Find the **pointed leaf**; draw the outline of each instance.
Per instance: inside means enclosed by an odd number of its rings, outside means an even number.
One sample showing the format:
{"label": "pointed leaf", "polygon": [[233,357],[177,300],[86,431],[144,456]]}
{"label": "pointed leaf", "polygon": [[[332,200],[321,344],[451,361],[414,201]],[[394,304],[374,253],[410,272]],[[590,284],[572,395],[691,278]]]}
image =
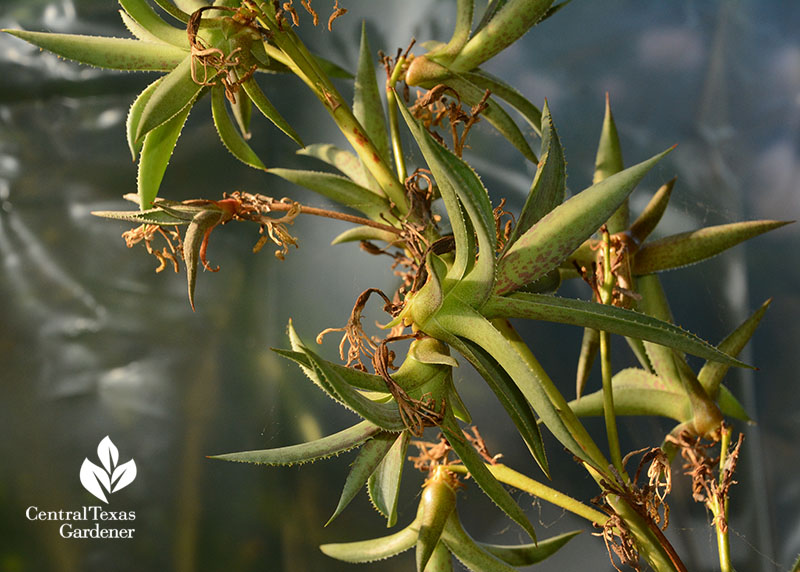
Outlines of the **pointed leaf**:
{"label": "pointed leaf", "polygon": [[231,110],[240,134],[246,141],[252,138],[252,134],[250,131],[250,124],[252,116],[252,100],[244,93],[236,93],[235,103],[231,104]]}
{"label": "pointed leaf", "polygon": [[418,534],[417,522],[413,521],[409,526],[394,534],[369,540],[346,543],[324,544],[320,546],[320,550],[328,556],[342,561],[356,563],[364,563],[387,559],[403,552],[414,546],[417,540]]}
{"label": "pointed leaf", "polygon": [[753,423],[753,421],[737,398],[732,394],[728,388],[723,385],[720,385],[717,398],[717,402],[722,413],[733,418],[749,423]]}
{"label": "pointed leaf", "polygon": [[391,244],[398,242],[399,236],[395,233],[368,226],[357,226],[344,231],[335,237],[331,242],[332,245],[350,242],[361,241],[369,241],[376,240],[385,242]]}
{"label": "pointed leaf", "polygon": [[202,87],[193,81],[191,75],[192,55],[187,55],[184,60],[169,73],[162,78],[147,101],[140,117],[134,137],[134,141],[140,141],[148,132],[171,119],[188,105],[192,105]]}
{"label": "pointed leaf", "polygon": [[[692,418],[692,410],[690,401],[680,385],[669,383],[661,378],[644,370],[631,368],[622,370],[612,377],[612,384],[614,399],[614,410],[616,415],[655,415],[671,418],[684,423]],[[569,403],[570,408],[579,416],[603,416],[603,391],[599,390],[588,395],[583,396]]]}
{"label": "pointed leaf", "polygon": [[301,340],[294,328],[291,318],[287,327],[287,331],[292,349],[303,356],[303,361],[282,353],[278,351],[279,354],[294,360],[299,364],[301,369],[309,379],[327,395],[339,403],[344,405],[339,395],[330,383],[320,371],[316,368],[306,352],[306,347]]}
{"label": "pointed leaf", "polygon": [[670,149],[622,172],[603,180],[571,198],[551,211],[521,236],[499,261],[495,294],[503,294],[512,291],[540,277],[563,261],[608,219],[644,176]]}
{"label": "pointed leaf", "polygon": [[790,223],[790,221],[758,220],[719,225],[674,235],[642,245],[634,260],[633,272],[640,275],[667,270],[689,265],[714,256],[746,240]]}
{"label": "pointed leaf", "polygon": [[128,113],[126,121],[126,134],[129,147],[131,151],[133,160],[136,161],[144,141],[135,141],[135,135],[143,110],[161,79],[159,78],[145,88],[137,97],[131,106]]}
{"label": "pointed leaf", "polygon": [[243,89],[252,102],[266,118],[293,140],[302,147],[303,143],[300,137],[294,129],[273,105],[266,96],[259,86],[254,78],[250,78],[242,84]]}
{"label": "pointed leaf", "polygon": [[[771,303],[771,299],[768,299],[747,319],[741,324],[719,344],[720,350],[737,357],[754,333],[765,313]],[[714,398],[720,388],[720,384],[729,367],[717,362],[708,361],[702,368],[697,376],[699,381],[710,397]]]}
{"label": "pointed leaf", "polygon": [[[618,134],[611,109],[609,96],[606,92],[605,115],[596,157],[593,183],[597,183],[610,176],[622,171],[624,167]],[[628,200],[626,199],[608,220],[607,225],[609,233],[613,234],[627,229],[629,221]]]}
{"label": "pointed leaf", "polygon": [[[447,303],[433,321],[438,328],[425,333],[443,340],[467,357],[469,351],[463,351],[461,338],[466,339],[483,348],[508,374],[545,425],[562,444],[577,457],[591,463],[591,456],[600,451],[587,451],[575,438],[565,424],[560,410],[556,408],[545,387],[548,380],[542,378],[547,375],[540,366],[535,370],[522,357],[506,337],[480,313],[460,302],[448,298]],[[598,455],[595,463],[605,467],[608,463]]]}
{"label": "pointed leaf", "polygon": [[187,56],[186,50],[161,44],[144,42],[132,39],[47,33],[5,29],[3,31],[15,36],[41,48],[52,52],[62,57],[93,66],[110,69],[132,71],[170,71],[180,64]]}
{"label": "pointed leaf", "polygon": [[122,220],[144,224],[154,224],[162,226],[185,225],[190,223],[191,217],[187,219],[180,218],[159,208],[155,208],[142,211],[93,211],[91,215],[118,220]]}
{"label": "pointed leaf", "polygon": [[[637,289],[642,298],[638,303],[638,310],[649,316],[666,322],[673,323],[673,317],[659,278],[656,274],[652,274],[639,277],[637,281]],[[684,359],[683,355],[678,355],[671,349],[662,345],[649,342],[643,342],[648,362],[654,373],[658,375],[663,379],[679,384],[680,378],[679,372],[675,359]]]}
{"label": "pointed leaf", "polygon": [[245,451],[211,456],[208,458],[229,461],[273,465],[289,465],[300,464],[334,456],[359,446],[373,436],[381,432],[381,428],[367,421],[363,421],[353,426],[337,433],[310,442],[272,449]]}
{"label": "pointed leaf", "polygon": [[183,11],[172,2],[169,0],[154,0],[154,3],[177,20],[185,25],[189,22],[190,14]]}
{"label": "pointed leaf", "polygon": [[549,538],[545,540],[541,540],[537,543],[513,546],[481,543],[477,543],[482,549],[503,561],[515,567],[528,566],[542,561],[551,556],[566,544],[570,540],[583,531],[573,531]]}
{"label": "pointed leaf", "polygon": [[395,526],[397,519],[397,510],[403,466],[406,460],[406,454],[410,436],[409,431],[404,431],[393,444],[390,450],[369,478],[368,483],[368,494],[373,505],[387,520],[387,527]]}
{"label": "pointed leaf", "polygon": [[515,570],[479,546],[464,530],[459,521],[455,511],[446,524],[442,537],[442,540],[455,557],[470,570],[476,572],[511,572]]}
{"label": "pointed leaf", "polygon": [[[336,370],[341,377],[350,385],[362,390],[376,392],[387,392],[386,384],[380,376],[368,373],[328,361],[327,362],[328,366]],[[271,348],[275,353],[293,361],[306,369],[310,369],[314,367],[312,362],[304,352],[286,350]]]}
{"label": "pointed leaf", "polygon": [[145,0],[119,0],[120,5],[131,18],[151,34],[163,42],[188,51],[189,49],[188,37],[185,29],[179,29],[168,24],[155,12]]}
{"label": "pointed leaf", "polygon": [[510,377],[489,354],[477,345],[467,340],[462,340],[463,345],[458,348],[473,365],[495,394],[512,420],[535,460],[545,474],[549,477],[549,468],[542,438],[536,418],[530,406],[522,393]]}
{"label": "pointed leaf", "polygon": [[541,122],[542,126],[542,144],[541,159],[528,196],[521,212],[517,223],[508,239],[504,250],[506,251],[539,220],[563,202],[566,189],[566,162],[559,138],[552,121],[548,106],[545,101]]}
{"label": "pointed leaf", "polygon": [[403,431],[406,427],[396,402],[392,401],[383,403],[379,403],[371,400],[360,393],[356,389],[349,385],[344,377],[340,376],[337,370],[328,366],[328,362],[306,347],[305,352],[312,362],[315,368],[322,373],[344,403],[362,417],[389,431]]}
{"label": "pointed leaf", "polygon": [[238,131],[231,120],[226,108],[224,90],[220,84],[211,88],[212,96],[212,113],[215,126],[220,139],[224,145],[232,155],[242,162],[251,167],[262,170],[267,170],[264,164]]}
{"label": "pointed leaf", "polygon": [[186,266],[188,295],[191,307],[195,311],[194,297],[196,284],[198,264],[204,254],[204,247],[212,230],[222,221],[224,214],[217,210],[203,210],[193,217],[186,231],[183,242],[183,249],[184,261]]}
{"label": "pointed leaf", "polygon": [[368,184],[361,167],[360,161],[354,153],[342,149],[331,144],[310,144],[296,153],[316,158],[334,167],[357,184],[364,187]]}
{"label": "pointed leaf", "polygon": [[535,530],[522,510],[503,486],[486,467],[483,460],[472,445],[468,442],[454,417],[450,414],[446,413],[444,421],[440,427],[451,446],[469,472],[471,476],[485,494],[504,512],[527,532],[532,539],[536,539]]}
{"label": "pointed leaf", "polygon": [[506,297],[492,296],[481,310],[486,317],[515,317],[555,322],[595,328],[617,334],[655,342],[690,354],[740,367],[751,367],[726,354],[694,335],[672,324],[627,309],[585,301],[538,294],[516,293]]}
{"label": "pointed leaf", "polygon": [[584,328],[584,332],[582,340],[576,376],[576,398],[580,398],[590,375],[591,369],[600,347],[600,338],[598,330],[591,328]]}
{"label": "pointed leaf", "polygon": [[358,493],[384,458],[396,441],[403,438],[395,433],[382,431],[366,442],[362,447],[356,459],[353,463],[344,485],[338,504],[333,514],[329,519],[326,526],[332,522],[347,506]]}
{"label": "pointed leaf", "polygon": [[149,209],[157,197],[164,175],[178,139],[192,108],[191,102],[169,120],[149,131],[141,144],[137,176],[137,185],[140,208],[144,210]]}
{"label": "pointed leaf", "polygon": [[[388,164],[389,160],[389,143],[385,120],[385,116],[377,81],[372,53],[366,33],[366,23],[362,22],[359,58],[354,88],[353,115],[364,128],[368,137],[375,146],[381,159]],[[372,179],[366,166],[362,166],[365,179]],[[375,181],[376,191],[380,188]]]}
{"label": "pointed leaf", "polygon": [[659,188],[650,200],[643,211],[631,225],[629,230],[631,237],[636,244],[641,244],[651,233],[655,229],[667,207],[671,194],[673,188],[677,178],[673,178]]}

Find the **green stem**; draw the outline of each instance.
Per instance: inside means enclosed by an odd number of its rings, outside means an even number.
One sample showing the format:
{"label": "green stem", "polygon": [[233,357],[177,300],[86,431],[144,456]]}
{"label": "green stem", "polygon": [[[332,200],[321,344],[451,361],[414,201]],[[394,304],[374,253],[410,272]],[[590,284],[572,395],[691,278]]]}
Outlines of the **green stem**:
{"label": "green stem", "polygon": [[275,58],[286,65],[305,83],[322,103],[346,138],[388,198],[394,203],[401,214],[406,214],[409,208],[403,184],[397,178],[388,164],[382,159],[378,150],[370,139],[364,128],[354,116],[350,107],[296,34],[287,26],[280,27],[275,18],[274,10],[264,1],[256,0],[261,13],[260,23],[272,32],[271,40],[279,50],[265,42],[265,47],[271,58],[279,55],[275,52],[282,52],[283,57]]}
{"label": "green stem", "polygon": [[[521,490],[571,512],[587,520],[600,526],[604,526],[609,517],[605,514],[582,503],[574,498],[518,472],[503,464],[487,464],[486,466],[497,480],[515,488]],[[448,465],[447,470],[465,475],[469,471],[462,465]]]}
{"label": "green stem", "polygon": [[402,73],[402,69],[406,62],[405,57],[400,56],[396,63],[391,77],[387,80],[386,89],[387,104],[389,117],[389,123],[393,154],[397,175],[401,180],[405,180],[407,173],[400,136],[398,110],[399,102],[394,88]]}
{"label": "green stem", "polygon": [[[623,466],[614,406],[610,349],[610,335],[605,331],[600,331],[600,346],[604,417],[610,454],[612,462],[621,477],[628,480]],[[615,277],[612,271],[610,240],[609,234],[605,226],[602,231],[603,239],[603,282],[599,289],[602,303],[607,305],[612,303]]]}
{"label": "green stem", "polygon": [[[729,505],[727,496],[723,498],[716,497],[708,503],[714,517],[718,548],[720,567],[720,572],[732,572],[729,537],[727,524],[728,518]],[[724,468],[728,457],[728,449],[732,432],[732,428],[726,425],[721,433],[719,468],[719,483],[722,487],[725,476]]]}

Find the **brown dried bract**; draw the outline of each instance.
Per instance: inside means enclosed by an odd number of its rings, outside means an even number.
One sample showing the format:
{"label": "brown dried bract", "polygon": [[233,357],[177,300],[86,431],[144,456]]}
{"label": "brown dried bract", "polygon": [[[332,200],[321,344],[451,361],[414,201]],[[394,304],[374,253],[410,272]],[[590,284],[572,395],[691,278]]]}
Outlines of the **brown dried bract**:
{"label": "brown dried bract", "polygon": [[340,7],[339,8],[339,4],[338,0],[335,0],[335,2],[332,13],[328,20],[327,27],[329,31],[332,31],[332,26],[334,21],[348,12],[348,10]]}
{"label": "brown dried bract", "polygon": [[[241,23],[245,8],[238,11],[234,8],[221,6],[204,6],[193,12],[187,25],[187,33],[190,46],[191,60],[191,77],[196,84],[204,86],[212,86],[217,85],[217,77],[224,88],[226,97],[232,104],[236,102],[239,86],[250,78],[258,67],[254,65],[244,72],[235,68],[241,64],[241,59],[238,54],[243,48],[237,47],[227,55],[219,48],[207,46],[198,35],[203,13],[208,10],[219,10],[235,12],[234,19]],[[202,78],[198,72],[198,67],[202,68]]]}
{"label": "brown dried bract", "polygon": [[[161,225],[148,224],[144,224],[135,228],[125,231],[122,235],[127,247],[131,248],[140,242],[144,242],[148,254],[155,256],[159,262],[159,264],[155,271],[159,273],[165,269],[168,262],[172,263],[175,272],[179,273],[179,258],[182,257],[181,250],[182,245],[180,236],[177,225],[174,230],[165,230]],[[152,241],[158,235],[162,236],[166,242],[166,246],[162,247],[160,251],[152,247]]]}
{"label": "brown dried bract", "polygon": [[[473,125],[480,120],[480,115],[488,106],[490,91],[486,90],[481,100],[467,112],[462,107],[461,97],[455,89],[443,84],[439,84],[430,90],[423,96],[418,96],[417,102],[412,106],[411,111],[416,118],[421,120],[426,129],[438,142],[444,145],[444,138],[433,129],[439,127],[449,130],[451,136],[454,154],[461,158],[468,134]],[[455,100],[445,99],[449,93]],[[459,125],[463,126],[459,135]],[[446,118],[448,125],[443,125]]]}

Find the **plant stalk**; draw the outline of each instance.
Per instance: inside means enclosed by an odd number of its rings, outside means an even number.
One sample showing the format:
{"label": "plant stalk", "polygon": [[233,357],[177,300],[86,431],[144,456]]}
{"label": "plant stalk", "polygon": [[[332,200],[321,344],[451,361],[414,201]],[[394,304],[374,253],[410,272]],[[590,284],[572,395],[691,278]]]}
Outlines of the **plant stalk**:
{"label": "plant stalk", "polygon": [[401,103],[398,100],[394,87],[399,80],[402,73],[402,69],[406,62],[405,56],[400,56],[395,64],[391,77],[387,80],[386,89],[387,104],[389,119],[390,134],[393,154],[397,175],[403,182],[407,176],[407,171],[400,138],[398,108]]}
{"label": "plant stalk", "polygon": [[[716,497],[710,500],[709,507],[714,517],[719,556],[720,572],[732,572],[729,537],[727,524],[728,520],[729,504],[727,494],[724,498]],[[728,449],[732,432],[732,427],[725,425],[721,433],[719,467],[719,482],[721,488],[725,477],[725,472],[724,468],[728,458]]]}
{"label": "plant stalk", "polygon": [[[608,332],[600,330],[600,356],[601,362],[604,417],[611,460],[619,475],[627,481],[628,479],[623,466],[614,406],[612,380],[613,374],[611,365],[610,344],[610,336]],[[615,277],[612,271],[610,236],[605,226],[602,231],[603,241],[603,282],[599,289],[602,304],[610,305],[612,301]]]}
{"label": "plant stalk", "polygon": [[[501,482],[530,494],[571,512],[597,525],[602,526],[607,522],[609,517],[605,514],[582,503],[574,498],[531,478],[503,464],[486,464],[487,467],[496,479]],[[462,465],[448,465],[447,470],[465,475],[469,471]]]}

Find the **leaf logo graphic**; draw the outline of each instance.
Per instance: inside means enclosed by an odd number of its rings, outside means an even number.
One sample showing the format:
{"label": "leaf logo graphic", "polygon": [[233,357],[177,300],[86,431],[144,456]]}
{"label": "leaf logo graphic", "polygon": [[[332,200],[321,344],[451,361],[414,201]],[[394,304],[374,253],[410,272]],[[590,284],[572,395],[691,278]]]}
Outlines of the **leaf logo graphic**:
{"label": "leaf logo graphic", "polygon": [[80,470],[80,480],[85,489],[103,502],[108,503],[106,493],[113,493],[129,485],[135,478],[137,474],[136,464],[132,459],[118,466],[119,453],[117,448],[107,435],[98,445],[97,453],[102,466],[97,465],[85,458]]}

